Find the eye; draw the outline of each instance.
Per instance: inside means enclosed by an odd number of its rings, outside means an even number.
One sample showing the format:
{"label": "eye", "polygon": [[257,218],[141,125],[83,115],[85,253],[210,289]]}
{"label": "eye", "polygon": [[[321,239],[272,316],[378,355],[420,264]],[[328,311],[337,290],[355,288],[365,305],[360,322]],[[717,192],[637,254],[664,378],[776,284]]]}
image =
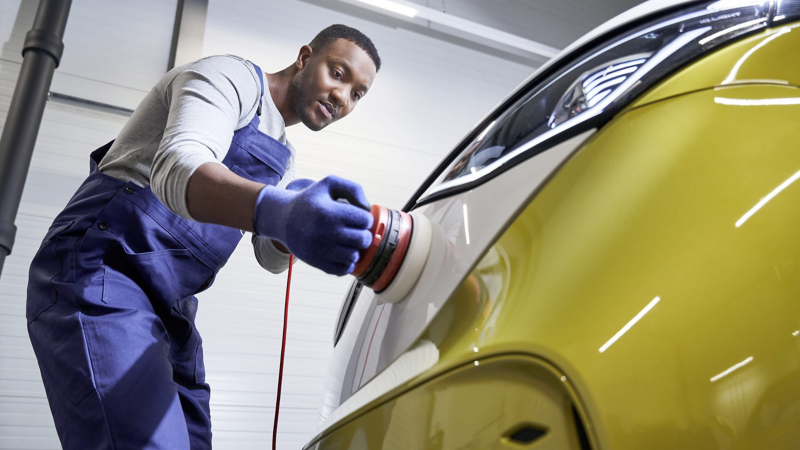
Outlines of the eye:
{"label": "eye", "polygon": [[339,70],[335,69],[333,69],[333,73],[335,78],[337,79],[341,79],[342,78],[342,74]]}
{"label": "eye", "polygon": [[362,99],[362,94],[360,92],[356,92],[353,94],[356,100],[360,100],[361,97]]}

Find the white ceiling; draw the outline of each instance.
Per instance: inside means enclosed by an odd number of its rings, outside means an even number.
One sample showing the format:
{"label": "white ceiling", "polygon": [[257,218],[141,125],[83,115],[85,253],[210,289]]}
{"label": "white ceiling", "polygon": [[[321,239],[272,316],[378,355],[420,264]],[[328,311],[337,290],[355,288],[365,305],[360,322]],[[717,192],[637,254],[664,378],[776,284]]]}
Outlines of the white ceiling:
{"label": "white ceiling", "polygon": [[562,49],[592,29],[622,12],[644,2],[640,0],[409,0],[422,5],[444,11],[450,14],[557,48]]}
{"label": "white ceiling", "polygon": [[[563,49],[582,36],[613,17],[643,2],[643,0],[405,0],[436,10],[442,10],[448,14],[555,48]],[[393,28],[404,28],[408,30],[483,52],[534,68],[550,59],[470,34],[451,29],[445,26],[418,18],[410,19],[369,6],[354,0],[300,0],[325,8]]]}

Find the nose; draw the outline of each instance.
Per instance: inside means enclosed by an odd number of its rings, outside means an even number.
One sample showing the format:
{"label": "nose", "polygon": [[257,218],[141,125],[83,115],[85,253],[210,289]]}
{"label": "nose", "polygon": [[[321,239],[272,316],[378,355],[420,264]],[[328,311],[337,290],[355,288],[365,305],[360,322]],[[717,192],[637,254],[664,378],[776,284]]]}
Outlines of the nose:
{"label": "nose", "polygon": [[343,89],[333,89],[331,93],[332,97],[338,110],[347,109],[347,101],[348,97],[345,93]]}

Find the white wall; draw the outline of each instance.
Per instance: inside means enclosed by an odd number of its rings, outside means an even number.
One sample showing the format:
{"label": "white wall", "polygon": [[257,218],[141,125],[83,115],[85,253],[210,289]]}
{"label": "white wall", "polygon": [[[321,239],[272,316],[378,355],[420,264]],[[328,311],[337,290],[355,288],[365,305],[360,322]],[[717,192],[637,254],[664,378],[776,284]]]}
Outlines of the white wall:
{"label": "white wall", "polygon": [[[249,58],[270,72],[290,65],[300,47],[328,24],[345,23],[359,28],[373,39],[385,63],[371,91],[351,116],[319,133],[292,126],[287,134],[299,152],[298,175],[317,179],[332,173],[362,182],[371,201],[398,209],[437,162],[492,107],[531,72],[532,68],[389,24],[371,22],[300,0],[211,0],[209,9],[204,54],[234,53]],[[0,449],[59,449],[38,370],[26,333],[24,311],[28,266],[48,225],[88,173],[88,153],[113,138],[125,122],[125,117],[52,102],[47,105],[17,222],[17,242],[0,278]],[[202,295],[197,324],[203,334],[208,377],[211,386],[214,445],[217,449],[264,449],[271,440],[283,306],[284,276],[270,275],[256,265],[248,239],[244,240],[211,290]],[[166,70],[176,0],[74,0],[65,38],[66,50],[51,90],[132,109]],[[292,296],[279,439],[279,448],[300,448],[312,435],[331,346],[333,322],[348,279],[329,277],[301,263],[296,266]],[[0,0],[0,127],[4,122],[21,61],[20,50],[38,4],[36,0]]]}
{"label": "white wall", "polygon": [[[88,156],[91,151],[114,138],[125,122],[126,117],[50,102],[46,107],[16,224],[18,231],[12,255],[7,258],[0,282],[0,449],[60,449],[37,364],[26,331],[25,306],[28,266],[53,218],[63,207],[88,173]],[[65,51],[52,85],[52,91],[130,108],[134,107],[166,70],[177,0],[139,0],[132,2],[121,0],[74,0],[64,39]],[[25,34],[30,29],[38,4],[38,0],[0,0],[0,130],[4,124],[22,58],[20,53]]]}

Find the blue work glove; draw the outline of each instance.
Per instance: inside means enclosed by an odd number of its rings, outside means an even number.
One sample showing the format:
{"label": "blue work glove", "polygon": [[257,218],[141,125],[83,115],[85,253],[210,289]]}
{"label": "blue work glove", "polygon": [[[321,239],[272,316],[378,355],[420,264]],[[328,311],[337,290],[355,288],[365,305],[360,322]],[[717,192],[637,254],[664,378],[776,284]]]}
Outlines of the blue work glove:
{"label": "blue work glove", "polygon": [[287,190],[296,191],[300,191],[315,183],[313,180],[301,178],[299,178],[290,182],[286,187]]}
{"label": "blue work glove", "polygon": [[[352,272],[359,257],[359,251],[368,247],[373,239],[369,229],[372,225],[373,218],[369,211],[370,206],[360,185],[336,176],[329,176],[298,191],[289,188],[299,188],[310,180],[295,180],[284,189],[266,185],[260,192],[256,204],[254,216],[254,229],[258,235],[269,237],[282,243],[296,256],[310,265],[327,273],[341,276]],[[340,199],[348,200],[349,204],[336,200]]]}

